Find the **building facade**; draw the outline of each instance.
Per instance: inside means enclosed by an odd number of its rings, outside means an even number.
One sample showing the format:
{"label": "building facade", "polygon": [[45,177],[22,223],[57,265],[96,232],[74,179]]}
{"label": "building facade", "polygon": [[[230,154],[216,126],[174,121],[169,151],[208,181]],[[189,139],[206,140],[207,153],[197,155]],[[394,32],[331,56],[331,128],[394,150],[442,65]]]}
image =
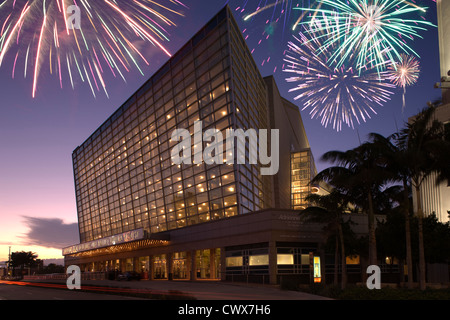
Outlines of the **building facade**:
{"label": "building facade", "polygon": [[445,0],[437,0],[437,11],[438,27],[439,45],[440,67],[441,82],[439,86],[440,86],[442,90],[442,94],[444,103],[450,103],[450,43],[449,39],[450,35],[450,22],[448,18],[450,15],[450,3]]}
{"label": "building facade", "polygon": [[[441,80],[440,87],[442,91],[442,104],[437,107],[434,116],[433,120],[438,120],[444,124],[447,134],[447,138],[450,142],[450,39],[450,21],[446,18],[450,16],[450,2],[443,0],[437,0],[437,7],[438,26],[439,42],[440,64]],[[422,184],[420,191],[421,195],[423,212],[428,215],[434,213],[441,223],[450,221],[450,186],[446,181],[436,186],[436,174],[431,174]],[[413,199],[414,209],[417,210],[417,197],[413,191]]]}
{"label": "building facade", "polygon": [[[226,6],[184,46],[79,147],[74,150],[73,159],[80,243],[63,249],[66,265],[80,265],[83,271],[135,270],[147,275],[149,279],[232,279],[254,277],[261,281],[276,283],[283,273],[309,276],[309,253],[317,253],[322,239],[321,229],[313,225],[306,227],[299,221],[297,209],[302,209],[306,204],[300,200],[309,192],[319,192],[320,187],[305,185],[315,174],[314,163],[298,107],[281,97],[273,77],[262,78],[230,10]],[[203,130],[213,129],[225,133],[227,129],[276,129],[279,134],[278,146],[271,145],[269,150],[279,150],[279,169],[277,175],[262,175],[261,170],[266,164],[252,162],[253,146],[248,139],[245,144],[245,163],[208,164],[204,162],[174,165],[170,153],[177,144],[171,137],[175,129],[185,129],[193,133],[199,124]],[[195,150],[199,145],[194,143],[192,147],[193,158],[209,144],[201,140],[201,150]]]}
{"label": "building facade", "polygon": [[[436,186],[436,174],[432,172],[423,182],[420,189],[421,194],[422,208],[425,215],[435,214],[439,221],[445,223],[450,221],[450,184],[445,181]],[[433,120],[437,120],[443,123],[445,128],[448,141],[450,141],[450,102],[448,103],[443,103],[436,108],[433,118]],[[413,201],[414,209],[417,210],[417,197],[414,191],[413,193]]]}

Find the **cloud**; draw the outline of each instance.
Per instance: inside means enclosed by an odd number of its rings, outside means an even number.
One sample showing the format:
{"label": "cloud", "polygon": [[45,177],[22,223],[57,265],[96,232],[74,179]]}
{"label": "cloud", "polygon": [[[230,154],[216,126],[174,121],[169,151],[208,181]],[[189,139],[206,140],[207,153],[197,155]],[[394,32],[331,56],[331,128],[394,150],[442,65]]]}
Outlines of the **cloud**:
{"label": "cloud", "polygon": [[66,224],[62,219],[54,218],[43,218],[23,216],[24,220],[24,224],[28,227],[29,231],[21,237],[25,245],[32,245],[60,249],[75,244],[79,243],[78,223],[72,223]]}

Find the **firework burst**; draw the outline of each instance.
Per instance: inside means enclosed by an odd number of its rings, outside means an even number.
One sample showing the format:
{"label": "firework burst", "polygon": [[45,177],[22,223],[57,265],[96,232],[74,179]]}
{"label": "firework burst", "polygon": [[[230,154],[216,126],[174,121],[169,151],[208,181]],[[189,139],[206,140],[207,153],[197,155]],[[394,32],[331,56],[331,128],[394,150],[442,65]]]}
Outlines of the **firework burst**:
{"label": "firework burst", "polygon": [[394,62],[391,66],[388,67],[387,75],[387,79],[389,80],[398,87],[403,88],[403,110],[406,105],[406,87],[414,85],[417,81],[419,77],[420,71],[420,65],[419,61],[412,56],[401,54],[400,60],[398,62]]}
{"label": "firework burst", "polygon": [[422,15],[426,12],[426,8],[406,0],[317,0],[317,8],[301,8],[313,13],[308,20],[300,24],[307,24],[313,34],[321,34],[323,38],[323,44],[318,50],[323,50],[330,45],[337,46],[336,51],[331,56],[328,63],[338,67],[343,66],[348,56],[356,51],[356,67],[363,70],[370,61],[372,67],[377,67],[380,73],[389,61],[399,61],[401,53],[418,56],[408,42],[417,38],[421,38],[419,32],[427,30],[426,27],[435,26],[429,22],[424,20]]}
{"label": "firework burst", "polygon": [[408,86],[414,85],[417,81],[419,77],[420,71],[420,65],[419,61],[412,56],[401,54],[401,59],[388,68],[388,79],[397,86],[402,88],[406,88]]}
{"label": "firework burst", "polygon": [[329,60],[334,56],[330,46],[325,50],[318,37],[309,38],[303,33],[299,33],[299,37],[294,37],[295,41],[289,42],[288,49],[285,53],[285,65],[283,71],[293,75],[285,81],[297,85],[288,91],[297,93],[294,99],[303,102],[303,110],[309,109],[311,118],[320,118],[324,127],[331,125],[336,131],[341,131],[343,123],[354,129],[355,122],[359,124],[371,118],[371,114],[376,114],[375,106],[381,106],[389,100],[395,85],[386,80],[384,73],[380,75],[375,68],[366,68],[359,70],[355,70],[352,61],[354,56],[347,56],[348,63],[339,67],[329,67]]}
{"label": "firework burst", "polygon": [[[177,0],[154,1],[148,0],[117,1],[113,0],[4,0],[0,5],[0,67],[8,57],[15,60],[12,64],[12,77],[17,76],[20,67],[25,79],[29,74],[32,78],[32,98],[36,96],[40,76],[45,69],[43,67],[48,64],[48,72],[58,77],[62,89],[64,81],[70,82],[72,89],[77,81],[88,83],[93,95],[102,89],[107,94],[105,77],[108,72],[114,77],[119,77],[126,81],[124,74],[136,69],[143,75],[141,64],[149,65],[142,48],[148,43],[170,57],[170,53],[164,44],[169,38],[168,28],[174,26],[173,17],[182,15],[178,9],[187,7]],[[79,25],[74,28],[74,15],[78,11]]]}

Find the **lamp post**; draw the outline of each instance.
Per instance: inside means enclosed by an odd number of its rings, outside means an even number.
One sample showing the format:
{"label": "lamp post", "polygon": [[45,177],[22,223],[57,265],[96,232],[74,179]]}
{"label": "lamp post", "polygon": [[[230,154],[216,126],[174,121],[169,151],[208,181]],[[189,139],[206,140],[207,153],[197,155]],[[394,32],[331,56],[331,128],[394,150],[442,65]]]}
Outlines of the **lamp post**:
{"label": "lamp post", "polygon": [[11,257],[11,246],[9,246],[9,250],[8,261],[8,265],[7,270],[8,276],[10,275],[10,271]]}

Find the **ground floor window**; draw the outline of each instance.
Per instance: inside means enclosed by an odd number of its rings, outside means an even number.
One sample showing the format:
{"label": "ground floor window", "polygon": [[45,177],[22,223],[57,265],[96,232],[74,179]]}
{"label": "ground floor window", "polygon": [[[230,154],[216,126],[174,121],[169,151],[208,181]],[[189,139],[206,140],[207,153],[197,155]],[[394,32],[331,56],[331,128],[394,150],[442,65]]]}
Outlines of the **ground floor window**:
{"label": "ground floor window", "polygon": [[279,247],[277,250],[277,274],[310,274],[310,252],[314,252],[317,250],[314,248],[302,248],[298,247],[296,248],[292,248]]}
{"label": "ground floor window", "polygon": [[127,258],[125,262],[125,271],[134,271],[134,269],[133,258]]}
{"label": "ground floor window", "polygon": [[294,263],[294,255],[292,254],[277,254],[277,265],[293,265]]}
{"label": "ground floor window", "polygon": [[243,265],[243,257],[241,256],[237,256],[239,257],[226,257],[226,267],[242,267]]}
{"label": "ground floor window", "polygon": [[147,256],[145,257],[139,257],[139,272],[144,273],[149,271],[150,267],[149,262],[150,264],[149,257]]}
{"label": "ground floor window", "polygon": [[253,248],[251,249],[230,250],[225,253],[225,263],[227,276],[231,275],[254,274],[252,275],[264,274],[268,274],[269,266],[269,259],[268,248]]}
{"label": "ground floor window", "polygon": [[176,279],[187,279],[189,278],[187,254],[186,252],[177,252],[173,254],[173,278]]}
{"label": "ground floor window", "polygon": [[216,279],[220,279],[221,277],[221,249],[219,248],[213,249],[214,251],[214,267],[213,272],[215,280]]}
{"label": "ground floor window", "polygon": [[167,279],[167,263],[166,254],[160,254],[162,255],[157,255],[153,256],[153,278],[156,279]]}
{"label": "ground floor window", "polygon": [[196,275],[197,279],[209,279],[211,274],[211,271],[210,250],[208,249],[204,250],[197,250],[196,253]]}
{"label": "ground floor window", "polygon": [[267,255],[251,255],[253,256],[249,256],[249,266],[260,266],[269,265],[269,256]]}
{"label": "ground floor window", "polygon": [[219,247],[214,249],[196,250],[195,255],[196,279],[220,279],[221,275],[220,276],[221,268],[221,251]]}

